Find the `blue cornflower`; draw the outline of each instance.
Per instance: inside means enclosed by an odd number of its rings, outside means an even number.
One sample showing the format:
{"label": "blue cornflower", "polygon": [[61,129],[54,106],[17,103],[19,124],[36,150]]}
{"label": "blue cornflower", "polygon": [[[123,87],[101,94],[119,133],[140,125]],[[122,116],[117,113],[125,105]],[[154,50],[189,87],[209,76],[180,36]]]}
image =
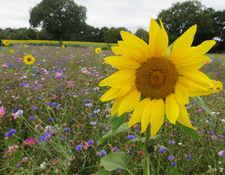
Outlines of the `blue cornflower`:
{"label": "blue cornflower", "polygon": [[78,145],[76,148],[76,150],[79,154],[81,149],[82,149],[82,145]]}
{"label": "blue cornflower", "polygon": [[118,152],[120,150],[116,147],[112,147],[111,150],[113,152]]}
{"label": "blue cornflower", "polygon": [[69,96],[71,94],[67,93],[66,92],[66,96]]}
{"label": "blue cornflower", "polygon": [[34,116],[32,116],[28,119],[31,121],[34,120]]}
{"label": "blue cornflower", "polygon": [[64,129],[66,132],[70,131],[70,128],[66,128]]}
{"label": "blue cornflower", "polygon": [[55,106],[58,104],[55,102],[54,102],[50,105]]}
{"label": "blue cornflower", "polygon": [[102,155],[104,155],[104,156],[108,153],[104,150],[101,151]]}
{"label": "blue cornflower", "polygon": [[175,144],[175,141],[171,140],[169,140],[169,144]]}
{"label": "blue cornflower", "polygon": [[88,146],[89,146],[93,144],[94,144],[94,140],[91,140],[87,142]]}
{"label": "blue cornflower", "polygon": [[96,111],[95,109],[93,113],[99,113],[100,111],[100,109],[97,109]]}
{"label": "blue cornflower", "polygon": [[141,132],[138,130],[133,131],[137,134],[139,134]]}
{"label": "blue cornflower", "polygon": [[66,135],[64,138],[63,136],[59,138],[62,140],[65,140],[66,139]]}
{"label": "blue cornflower", "polygon": [[91,100],[87,99],[83,101],[86,103],[89,103],[90,101]]}
{"label": "blue cornflower", "polygon": [[52,121],[52,118],[48,118],[48,121]]}
{"label": "blue cornflower", "polygon": [[81,132],[84,132],[86,130],[81,130]]}
{"label": "blue cornflower", "polygon": [[163,147],[162,146],[159,150],[160,153],[164,153],[165,152],[165,148]]}
{"label": "blue cornflower", "polygon": [[37,68],[34,67],[33,70],[36,71],[37,71]]}
{"label": "blue cornflower", "polygon": [[52,137],[52,133],[45,133],[41,138],[41,140],[47,142],[48,140],[48,138]]}
{"label": "blue cornflower", "polygon": [[16,112],[16,109],[11,109],[11,112],[14,112],[12,113]]}
{"label": "blue cornflower", "polygon": [[191,158],[191,156],[189,154],[187,157],[186,155],[186,160],[190,160]]}
{"label": "blue cornflower", "polygon": [[130,140],[135,139],[135,136],[131,135],[129,135],[126,137]]}
{"label": "blue cornflower", "polygon": [[34,106],[33,109],[35,111],[39,109]]}
{"label": "blue cornflower", "polygon": [[90,125],[96,125],[98,123],[96,122],[90,122]]}
{"label": "blue cornflower", "polygon": [[171,165],[175,167],[176,165],[175,161],[174,163],[173,161]]}
{"label": "blue cornflower", "polygon": [[168,160],[171,161],[175,159],[175,157],[173,156],[168,156]]}
{"label": "blue cornflower", "polygon": [[6,133],[6,137],[11,137],[12,135],[16,133],[16,129],[11,129],[10,131]]}
{"label": "blue cornflower", "polygon": [[48,101],[48,103],[47,101],[48,105],[51,105],[51,102]]}

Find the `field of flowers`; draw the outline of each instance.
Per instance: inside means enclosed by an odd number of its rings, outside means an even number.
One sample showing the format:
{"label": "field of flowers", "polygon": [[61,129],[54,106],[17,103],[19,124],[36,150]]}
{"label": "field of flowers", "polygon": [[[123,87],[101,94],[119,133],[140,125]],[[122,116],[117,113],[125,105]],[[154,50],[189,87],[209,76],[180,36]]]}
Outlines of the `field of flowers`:
{"label": "field of flowers", "polygon": [[[66,174],[87,175],[94,174],[103,167],[100,162],[101,158],[112,152],[126,151],[128,162],[127,166],[130,172],[119,168],[108,173],[113,174],[133,174],[137,175],[143,173],[144,158],[142,143],[132,141],[137,136],[144,137],[140,132],[140,124],[134,125],[129,132],[123,132],[108,138],[99,146],[98,140],[111,130],[111,126],[107,125],[112,105],[111,101],[102,103],[99,98],[107,91],[107,87],[99,87],[99,82],[117,70],[108,64],[103,64],[103,58],[114,54],[110,50],[94,51],[102,45],[90,46],[86,49],[79,47],[69,47],[62,48],[50,46],[27,46],[15,44],[11,47],[5,47],[0,49],[0,79],[1,83],[0,90],[0,174],[5,175],[12,174]],[[211,116],[190,97],[190,104],[186,105],[192,123],[201,137],[197,140],[190,136],[186,135],[184,131],[165,120],[163,127],[158,131],[158,136],[150,140],[150,168],[151,174],[169,174],[173,175],[188,174],[194,175],[201,174],[223,174],[225,166],[225,119],[224,112],[225,92],[223,88],[219,93],[201,97],[215,116]],[[201,70],[212,79],[225,83],[225,67],[222,60],[222,55],[210,55],[211,63],[205,64]],[[32,65],[24,64],[24,57],[28,54],[36,59]],[[128,121],[131,115],[127,114],[126,121]]]}
{"label": "field of flowers", "polygon": [[[4,40],[3,38],[2,42],[3,46],[5,45],[4,42],[8,42],[10,46],[13,46],[14,44],[19,45],[17,44],[22,44],[24,46],[29,45],[46,46],[57,46],[59,45],[59,41],[49,40]],[[63,41],[64,46],[74,46],[86,48],[92,46],[96,47],[98,46],[104,49],[109,49],[107,43],[103,43],[89,42],[73,41]],[[109,45],[113,46],[117,45],[116,43],[112,43]]]}

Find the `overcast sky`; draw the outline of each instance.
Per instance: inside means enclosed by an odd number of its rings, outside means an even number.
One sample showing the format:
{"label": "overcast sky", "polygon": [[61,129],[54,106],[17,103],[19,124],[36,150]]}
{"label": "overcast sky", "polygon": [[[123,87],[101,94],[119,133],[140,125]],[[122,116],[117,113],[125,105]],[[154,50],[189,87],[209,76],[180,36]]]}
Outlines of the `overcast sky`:
{"label": "overcast sky", "polygon": [[[152,18],[156,18],[162,9],[167,9],[173,5],[171,4],[178,2],[178,0],[75,0],[76,4],[85,6],[87,9],[87,19],[86,21],[89,25],[100,28],[105,26],[109,28],[112,27],[125,27],[134,33],[137,29],[141,27],[148,31],[150,20]],[[29,10],[37,4],[43,0],[0,0],[0,28],[4,29],[8,27],[13,28],[27,27],[28,28],[30,27],[29,22]],[[221,10],[225,9],[225,0],[201,0],[201,3],[207,7],[211,7],[217,10]],[[180,2],[184,2],[186,0],[180,0]]]}

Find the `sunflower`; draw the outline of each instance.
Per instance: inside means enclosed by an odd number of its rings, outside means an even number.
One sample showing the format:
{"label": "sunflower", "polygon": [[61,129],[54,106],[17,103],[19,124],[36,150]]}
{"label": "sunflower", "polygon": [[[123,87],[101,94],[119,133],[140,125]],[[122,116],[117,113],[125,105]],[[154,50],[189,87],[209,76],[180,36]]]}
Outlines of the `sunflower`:
{"label": "sunflower", "polygon": [[4,45],[6,46],[10,44],[9,43],[8,41],[4,41]]}
{"label": "sunflower", "polygon": [[14,50],[10,50],[10,51],[13,55],[14,51]]}
{"label": "sunflower", "polygon": [[62,48],[65,48],[65,45],[62,45]]}
{"label": "sunflower", "polygon": [[34,63],[35,59],[31,54],[28,54],[24,56],[24,60],[25,64],[29,64],[32,65]]}
{"label": "sunflower", "polygon": [[151,19],[149,31],[149,45],[134,35],[124,31],[120,32],[122,36],[123,41],[118,41],[119,47],[111,47],[116,56],[105,57],[104,61],[120,70],[100,82],[99,86],[107,86],[112,87],[99,99],[102,101],[115,100],[111,110],[111,114],[120,116],[126,112],[133,112],[128,124],[128,128],[141,121],[141,133],[145,132],[148,125],[151,124],[151,136],[157,135],[156,134],[164,122],[164,115],[173,125],[177,121],[183,125],[192,129],[196,129],[191,124],[185,105],[189,103],[189,97],[207,95],[218,92],[222,89],[222,83],[210,79],[203,73],[199,71],[205,62],[210,62],[210,59],[203,55],[215,45],[215,40],[208,40],[195,47],[191,47],[197,27],[197,24],[191,27],[180,37],[175,41],[171,48],[168,48],[168,36],[160,19],[160,27],[154,19]]}
{"label": "sunflower", "polygon": [[95,51],[97,54],[101,53],[101,48],[96,48]]}

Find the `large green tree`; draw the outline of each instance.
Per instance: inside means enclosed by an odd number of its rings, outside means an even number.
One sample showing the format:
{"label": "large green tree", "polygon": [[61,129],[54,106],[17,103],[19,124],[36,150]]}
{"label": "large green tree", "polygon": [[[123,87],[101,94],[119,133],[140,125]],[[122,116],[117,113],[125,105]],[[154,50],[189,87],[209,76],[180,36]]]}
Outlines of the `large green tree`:
{"label": "large green tree", "polygon": [[30,17],[29,22],[32,27],[41,27],[51,34],[60,41],[59,44],[61,47],[64,36],[65,37],[69,35],[67,34],[75,34],[80,32],[85,24],[86,16],[86,11],[87,11],[86,7],[77,5],[73,0],[42,0],[42,1],[30,10]]}
{"label": "large green tree", "polygon": [[176,39],[189,28],[193,25],[197,24],[198,31],[197,32],[194,40],[193,45],[197,45],[201,43],[201,42],[205,40],[212,39],[216,36],[215,32],[215,28],[214,24],[213,15],[215,12],[215,10],[211,8],[207,8],[203,5],[202,5],[200,1],[196,0],[192,1],[188,0],[190,1],[180,2],[174,3],[170,8],[161,11],[158,16],[162,21],[166,30],[167,31],[169,36],[170,42],[171,44]]}

